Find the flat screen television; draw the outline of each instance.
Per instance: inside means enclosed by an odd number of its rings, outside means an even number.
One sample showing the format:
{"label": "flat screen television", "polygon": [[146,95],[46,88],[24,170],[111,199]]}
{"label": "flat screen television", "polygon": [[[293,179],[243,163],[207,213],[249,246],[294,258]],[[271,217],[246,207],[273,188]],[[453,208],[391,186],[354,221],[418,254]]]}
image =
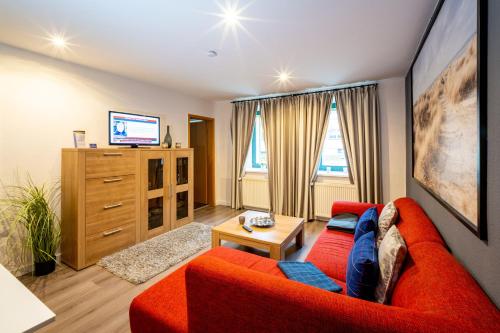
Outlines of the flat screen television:
{"label": "flat screen television", "polygon": [[160,146],[160,118],[158,117],[127,113],[113,111],[109,111],[109,145],[128,145],[133,147],[144,146]]}

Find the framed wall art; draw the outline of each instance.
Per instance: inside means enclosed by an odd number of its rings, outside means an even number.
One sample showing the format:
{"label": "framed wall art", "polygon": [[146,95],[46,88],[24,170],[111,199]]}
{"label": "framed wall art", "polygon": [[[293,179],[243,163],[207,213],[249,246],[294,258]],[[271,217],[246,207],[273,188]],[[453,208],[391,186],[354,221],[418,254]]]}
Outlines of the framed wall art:
{"label": "framed wall art", "polygon": [[478,0],[442,0],[437,3],[436,9],[419,47],[410,69],[411,81],[411,93],[412,141],[412,170],[414,180],[427,191],[481,239],[486,239],[486,51],[486,1]]}

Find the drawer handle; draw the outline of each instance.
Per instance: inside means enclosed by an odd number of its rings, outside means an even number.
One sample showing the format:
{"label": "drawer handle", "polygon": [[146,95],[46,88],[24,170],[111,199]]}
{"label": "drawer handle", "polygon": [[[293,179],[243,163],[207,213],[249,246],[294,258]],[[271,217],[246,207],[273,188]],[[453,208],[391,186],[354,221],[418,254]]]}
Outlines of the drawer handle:
{"label": "drawer handle", "polygon": [[103,153],[104,156],[122,156],[123,154],[124,153],[116,152],[109,152],[107,153]]}
{"label": "drawer handle", "polygon": [[120,202],[119,202],[117,203],[106,205],[103,207],[105,210],[108,209],[116,208],[121,206],[124,204]]}
{"label": "drawer handle", "polygon": [[105,183],[109,183],[118,182],[123,180],[123,178],[111,178],[107,179],[104,179],[103,182]]}
{"label": "drawer handle", "polygon": [[106,237],[120,232],[124,229],[120,228],[115,229],[110,231],[103,232],[103,236]]}

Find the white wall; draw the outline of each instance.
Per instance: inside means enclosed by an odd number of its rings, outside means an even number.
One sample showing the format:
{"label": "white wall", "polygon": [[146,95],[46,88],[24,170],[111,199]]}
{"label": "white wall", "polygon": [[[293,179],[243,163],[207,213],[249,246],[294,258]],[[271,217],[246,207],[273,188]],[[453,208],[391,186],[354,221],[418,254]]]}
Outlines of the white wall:
{"label": "white wall", "polygon": [[231,198],[231,179],[232,157],[232,146],[230,128],[232,105],[229,101],[218,101],[213,103],[213,110],[215,121],[215,130],[216,158],[216,204],[230,206]]}
{"label": "white wall", "polygon": [[405,124],[405,83],[404,78],[392,78],[379,81],[380,122],[381,141],[382,173],[383,196],[384,202],[390,201],[406,195],[406,169]]}
{"label": "white wall", "polygon": [[[0,181],[6,184],[13,184],[16,171],[22,176],[28,171],[36,182],[49,182],[60,178],[60,150],[64,147],[72,147],[73,143],[72,131],[78,129],[86,131],[86,142],[96,143],[101,147],[106,146],[108,141],[108,110],[121,110],[160,116],[162,125],[161,134],[163,138],[167,125],[171,125],[171,134],[174,142],[181,142],[183,146],[187,146],[187,113],[213,116],[213,103],[170,91],[160,87],[72,64],[5,45],[0,44]],[[0,250],[5,241],[0,225]]]}
{"label": "white wall", "polygon": [[72,131],[78,129],[86,131],[86,141],[96,143],[101,147],[108,145],[108,110],[121,110],[153,115],[161,117],[161,136],[165,134],[166,126],[170,125],[173,142],[181,142],[183,146],[187,146],[187,113],[212,116],[213,110],[210,102],[169,91],[163,88],[65,62],[0,44],[0,135],[1,159],[0,180],[10,179],[15,171],[30,172],[34,179],[40,181],[55,179],[60,176],[60,148],[73,146]]}
{"label": "white wall", "polygon": [[[404,196],[406,192],[405,159],[405,101],[404,78],[391,78],[379,80],[380,118],[383,198],[384,202]],[[217,161],[217,202],[221,204],[230,203],[231,193],[231,141],[229,129],[230,128],[231,106],[230,101],[219,101],[214,103],[214,115],[216,119],[216,142],[218,150]],[[326,177],[321,177],[321,181],[330,181]],[[338,178],[331,181],[338,183]]]}

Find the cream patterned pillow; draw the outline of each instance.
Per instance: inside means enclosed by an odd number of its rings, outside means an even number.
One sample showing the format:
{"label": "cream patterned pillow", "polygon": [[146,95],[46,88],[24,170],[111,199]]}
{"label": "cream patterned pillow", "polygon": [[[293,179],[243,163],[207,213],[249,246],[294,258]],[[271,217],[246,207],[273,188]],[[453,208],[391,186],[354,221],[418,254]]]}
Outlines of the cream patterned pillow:
{"label": "cream patterned pillow", "polygon": [[389,229],[396,221],[398,217],[398,212],[396,207],[392,201],[387,203],[383,209],[379,217],[378,222],[378,230],[376,242],[377,242],[377,247],[379,247],[382,240]]}
{"label": "cream patterned pillow", "polygon": [[407,249],[405,242],[395,225],[393,225],[386,234],[380,245],[378,252],[379,268],[379,278],[375,293],[375,299],[380,303],[387,303],[390,298],[390,296],[399,276],[400,270],[406,257]]}

